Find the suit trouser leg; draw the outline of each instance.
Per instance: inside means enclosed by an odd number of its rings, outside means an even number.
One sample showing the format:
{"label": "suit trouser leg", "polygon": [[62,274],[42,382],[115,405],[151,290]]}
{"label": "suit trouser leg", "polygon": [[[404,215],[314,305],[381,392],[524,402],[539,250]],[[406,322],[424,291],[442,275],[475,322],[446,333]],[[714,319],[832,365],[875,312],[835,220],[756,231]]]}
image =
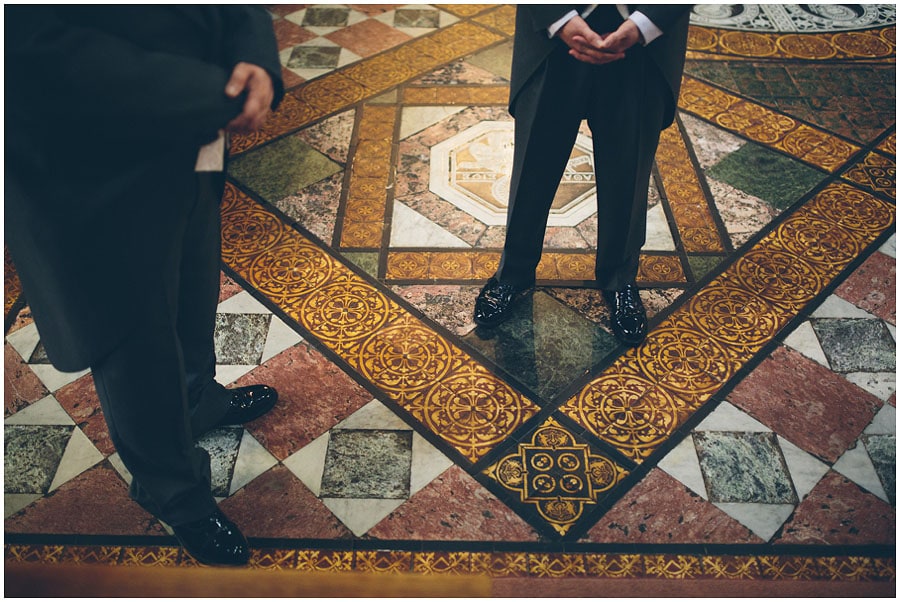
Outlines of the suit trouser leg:
{"label": "suit trouser leg", "polygon": [[663,119],[667,93],[663,79],[643,48],[635,47],[626,58],[596,70],[588,113],[588,122],[593,136],[598,212],[598,235],[595,273],[599,289],[616,290],[635,281],[638,272],[640,250],[645,241],[648,186]]}
{"label": "suit trouser leg", "polygon": [[[123,462],[133,476],[131,494],[143,507],[169,524],[178,525],[207,516],[217,507],[210,491],[209,455],[195,444],[195,432],[192,427],[186,363],[182,335],[190,315],[180,313],[183,306],[191,304],[191,294],[198,293],[206,302],[199,314],[208,313],[210,282],[218,290],[219,266],[214,264],[214,280],[209,274],[183,273],[184,265],[193,262],[182,258],[199,257],[195,265],[209,265],[210,237],[219,245],[218,218],[210,227],[211,216],[218,216],[218,201],[208,194],[194,194],[193,207],[179,227],[171,249],[158,249],[168,255],[161,274],[148,274],[148,279],[158,283],[149,294],[155,297],[143,305],[148,309],[122,344],[91,368],[111,438]],[[213,317],[188,329],[189,335],[204,343],[193,351],[192,369],[201,371],[209,363],[207,343],[211,343],[215,307],[213,303]],[[182,283],[186,276],[202,276],[198,282],[182,291]]]}
{"label": "suit trouser leg", "polygon": [[536,269],[540,260],[550,208],[571,153],[584,111],[584,95],[576,92],[582,80],[574,60],[561,49],[553,53],[545,62],[542,72],[535,75],[520,92],[515,105],[515,141],[508,208],[506,238],[496,276],[500,281],[519,287],[529,286],[534,282]]}

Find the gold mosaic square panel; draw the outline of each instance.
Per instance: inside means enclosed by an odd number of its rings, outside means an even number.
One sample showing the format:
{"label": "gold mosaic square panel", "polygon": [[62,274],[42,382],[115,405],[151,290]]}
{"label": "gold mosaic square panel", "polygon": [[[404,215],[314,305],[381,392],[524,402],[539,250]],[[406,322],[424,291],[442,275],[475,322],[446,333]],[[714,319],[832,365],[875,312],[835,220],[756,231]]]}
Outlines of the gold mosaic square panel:
{"label": "gold mosaic square panel", "polygon": [[846,172],[843,177],[855,183],[877,192],[896,198],[896,164],[894,160],[877,153],[871,152],[859,163]]}

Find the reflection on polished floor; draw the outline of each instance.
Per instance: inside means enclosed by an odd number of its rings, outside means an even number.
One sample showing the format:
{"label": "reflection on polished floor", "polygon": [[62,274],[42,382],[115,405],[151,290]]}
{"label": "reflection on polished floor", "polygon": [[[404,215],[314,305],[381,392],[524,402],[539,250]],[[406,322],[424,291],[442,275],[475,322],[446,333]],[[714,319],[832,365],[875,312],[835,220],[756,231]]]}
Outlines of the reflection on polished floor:
{"label": "reflection on polished floor", "polygon": [[[243,428],[218,429],[200,442],[213,456],[214,488],[223,508],[252,541],[252,568],[492,576],[498,595],[517,578],[531,578],[530,593],[550,592],[564,582],[576,596],[606,579],[697,580],[895,583],[895,6],[889,5],[702,5],[695,9],[678,119],[664,134],[657,157],[639,282],[653,330],[638,349],[619,347],[606,326],[606,308],[590,282],[598,216],[593,210],[590,132],[585,127],[556,199],[536,289],[509,322],[489,332],[476,329],[471,317],[475,295],[496,266],[502,242],[512,123],[505,109],[515,8],[510,5],[327,5],[271,6],[289,94],[263,133],[234,140],[223,207],[223,287],[217,327],[218,379],[225,384],[274,384],[283,399],[272,413]],[[5,561],[187,566],[193,564],[162,525],[127,498],[127,474],[110,443],[89,374],[61,374],[48,365],[8,258],[5,276]]]}

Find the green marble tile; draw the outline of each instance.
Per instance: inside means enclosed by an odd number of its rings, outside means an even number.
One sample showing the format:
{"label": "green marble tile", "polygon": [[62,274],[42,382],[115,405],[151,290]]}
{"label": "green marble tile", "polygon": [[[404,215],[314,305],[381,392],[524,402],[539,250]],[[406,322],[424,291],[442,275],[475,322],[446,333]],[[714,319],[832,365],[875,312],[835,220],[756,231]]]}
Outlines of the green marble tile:
{"label": "green marble tile", "polygon": [[753,143],[749,143],[725,157],[718,163],[707,170],[707,175],[763,200],[779,210],[786,209],[822,180],[825,176],[816,170],[806,166],[797,161]]}
{"label": "green marble tile", "polygon": [[372,252],[367,253],[363,252],[346,252],[341,255],[348,260],[371,276],[377,278],[378,272],[379,254]]}
{"label": "green marble tile", "polygon": [[583,375],[605,358],[618,346],[614,337],[547,294],[539,291],[521,300],[514,308],[510,319],[493,329],[479,328],[463,338],[466,342],[500,366],[517,380],[538,394],[537,404],[545,404],[552,400],[571,384],[573,375]]}
{"label": "green marble tile", "polygon": [[878,476],[892,504],[896,504],[896,435],[864,435],[862,439]]}
{"label": "green marble tile", "polygon": [[292,136],[275,142],[237,157],[229,163],[228,174],[268,202],[273,203],[288,196],[297,194],[306,187],[322,180],[341,170],[341,166],[313,148],[297,136]]}
{"label": "green marble tile", "polygon": [[710,272],[724,260],[725,256],[688,255],[688,261],[692,272],[695,279],[698,280],[702,278]]}
{"label": "green marble tile", "polygon": [[344,27],[348,25],[349,9],[344,7],[309,7],[305,14],[302,23],[303,27]]}
{"label": "green marble tile", "polygon": [[512,42],[506,42],[506,43],[493,47],[469,57],[466,61],[467,62],[500,77],[508,80],[510,78],[512,55]]}

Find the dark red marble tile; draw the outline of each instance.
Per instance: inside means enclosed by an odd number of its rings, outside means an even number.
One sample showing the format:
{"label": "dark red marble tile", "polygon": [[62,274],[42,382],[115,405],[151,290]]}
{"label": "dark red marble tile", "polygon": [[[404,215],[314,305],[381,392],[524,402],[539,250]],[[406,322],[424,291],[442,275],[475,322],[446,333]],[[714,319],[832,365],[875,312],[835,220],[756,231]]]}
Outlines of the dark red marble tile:
{"label": "dark red marble tile", "polygon": [[359,385],[337,366],[304,342],[285,351],[249,373],[236,382],[235,387],[261,383],[275,387],[279,394],[279,401],[269,413],[245,427],[279,460],[283,460],[315,439],[373,399],[372,395]]}
{"label": "dark red marble tile", "polygon": [[320,502],[308,488],[284,466],[278,465],[252,481],[219,505],[223,512],[240,527],[247,537],[345,539],[352,537],[352,533]]}
{"label": "dark red marble tile", "polygon": [[838,296],[892,324],[896,324],[896,259],[877,251],[870,257],[857,269],[835,291]]}
{"label": "dark red marble tile", "polygon": [[219,303],[220,303],[237,294],[245,290],[241,286],[223,272],[220,274],[220,286]]}
{"label": "dark red marble tile", "polygon": [[791,518],[782,528],[781,533],[775,540],[776,544],[854,545],[879,544],[896,544],[896,513],[894,508],[874,495],[863,490],[857,485],[839,473],[829,471],[797,508]]}
{"label": "dark red marble tile", "polygon": [[279,50],[293,47],[316,37],[316,34],[311,32],[291,21],[285,19],[281,19],[274,22],[273,26]]}
{"label": "dark red marble tile", "polygon": [[802,449],[815,455],[829,463],[836,461],[846,450],[854,445],[858,437],[883,404],[879,399],[835,373],[795,351],[782,346],[778,348],[745,378],[728,397],[731,402]]}
{"label": "dark red marble tile", "polygon": [[460,468],[453,466],[367,532],[370,537],[386,539],[432,539],[446,541],[472,540],[477,541],[537,541],[538,534],[513,512]]}
{"label": "dark red marble tile", "polygon": [[5,520],[4,530],[11,533],[28,533],[114,535],[167,535],[160,523],[130,498],[127,485],[114,469],[104,462],[83,473],[46,496]]}
{"label": "dark red marble tile", "polygon": [[298,11],[309,6],[309,4],[268,4],[264,7],[276,16],[282,17]]}
{"label": "dark red marble tile", "polygon": [[100,452],[107,456],[116,452],[110,436],[102,411],[92,376],[88,374],[58,390],[54,396],[60,404]]}
{"label": "dark red marble tile", "polygon": [[716,543],[726,544],[765,543],[749,530],[706,500],[692,492],[675,479],[661,470],[655,468],[636,486],[614,505],[586,535],[585,540],[598,543]]}
{"label": "dark red marble tile", "polygon": [[37,376],[16,351],[13,347],[6,343],[4,347],[4,416],[8,417],[32,403],[45,397],[49,392]]}
{"label": "dark red marble tile", "polygon": [[358,56],[367,57],[410,40],[410,36],[374,19],[369,19],[345,28],[340,29],[325,36],[329,40],[349,50]]}
{"label": "dark red marble tile", "polygon": [[347,6],[352,9],[360,12],[370,17],[373,17],[388,11],[406,5],[398,4],[348,4]]}

